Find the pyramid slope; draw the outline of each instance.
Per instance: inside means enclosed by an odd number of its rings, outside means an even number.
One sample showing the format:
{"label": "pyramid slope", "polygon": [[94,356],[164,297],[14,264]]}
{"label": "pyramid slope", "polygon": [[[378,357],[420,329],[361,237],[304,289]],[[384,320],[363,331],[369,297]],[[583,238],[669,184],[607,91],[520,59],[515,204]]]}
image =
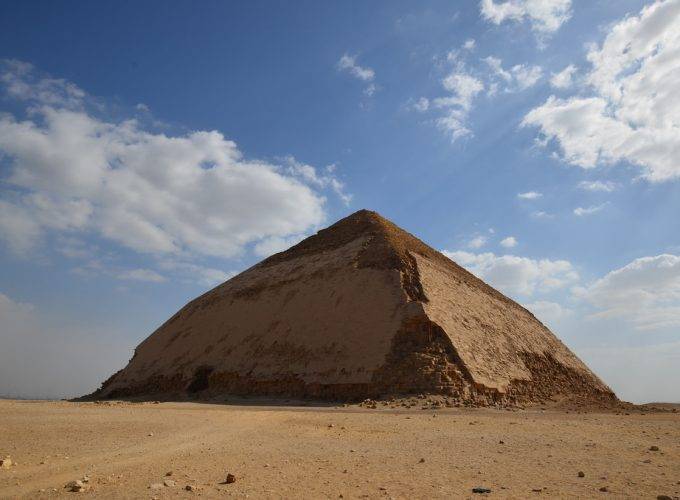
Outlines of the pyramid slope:
{"label": "pyramid slope", "polygon": [[558,396],[614,401],[614,394],[532,314],[436,251],[372,211],[359,211],[287,250],[266,259],[188,304],[138,346],[129,365],[106,381],[94,397],[140,396],[162,394],[207,396],[226,393],[279,395],[338,399],[372,397],[382,394],[426,392],[442,393],[482,404],[516,401],[537,401]]}

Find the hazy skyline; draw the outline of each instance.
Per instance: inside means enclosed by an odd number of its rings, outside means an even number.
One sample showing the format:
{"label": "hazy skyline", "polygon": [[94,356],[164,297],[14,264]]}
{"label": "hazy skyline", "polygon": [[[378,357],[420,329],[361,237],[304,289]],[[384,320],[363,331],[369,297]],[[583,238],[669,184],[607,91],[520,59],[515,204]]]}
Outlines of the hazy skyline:
{"label": "hazy skyline", "polygon": [[680,349],[680,101],[674,95],[680,83],[680,1],[485,0],[460,2],[294,3],[188,3],[2,3],[0,13],[0,396],[65,397],[92,391],[131,357],[133,348],[191,298],[361,207],[375,210],[438,249],[532,311],[624,399],[635,401],[680,401]]}

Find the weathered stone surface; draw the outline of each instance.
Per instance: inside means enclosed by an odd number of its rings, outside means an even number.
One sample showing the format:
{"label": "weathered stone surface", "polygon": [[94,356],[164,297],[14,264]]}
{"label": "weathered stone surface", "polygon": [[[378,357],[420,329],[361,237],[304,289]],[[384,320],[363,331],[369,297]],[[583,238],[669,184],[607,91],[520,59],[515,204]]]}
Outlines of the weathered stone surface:
{"label": "weathered stone surface", "polygon": [[526,309],[496,291],[440,253],[373,212],[361,210],[287,250],[265,260],[189,303],[137,347],[134,357],[125,368],[111,377],[93,396],[101,399],[131,396],[208,397],[225,394],[238,394],[359,400],[389,394],[437,393],[471,405],[545,401],[551,398],[570,398],[607,403],[617,401],[613,393],[558,339]]}

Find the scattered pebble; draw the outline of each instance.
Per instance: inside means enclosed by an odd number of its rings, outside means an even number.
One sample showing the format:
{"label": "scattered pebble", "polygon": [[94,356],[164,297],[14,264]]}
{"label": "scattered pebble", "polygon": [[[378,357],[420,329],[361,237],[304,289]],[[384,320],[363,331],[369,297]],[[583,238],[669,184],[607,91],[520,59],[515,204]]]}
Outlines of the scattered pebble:
{"label": "scattered pebble", "polygon": [[6,469],[11,468],[11,467],[13,463],[10,457],[9,456],[2,459],[0,461],[0,468],[2,468]]}
{"label": "scattered pebble", "polygon": [[474,487],[472,490],[473,493],[481,493],[479,494],[491,493],[491,489],[483,487]]}
{"label": "scattered pebble", "polygon": [[176,483],[173,480],[169,479],[165,479],[163,483],[165,487],[174,487]]}
{"label": "scattered pebble", "polygon": [[169,477],[173,475],[173,471],[170,471],[166,472],[165,476]]}
{"label": "scattered pebble", "polygon": [[579,471],[577,475],[578,475],[579,478],[581,478],[585,477],[585,473],[583,471]]}
{"label": "scattered pebble", "polygon": [[230,484],[235,482],[236,481],[236,477],[233,474],[229,473],[228,473],[226,477],[225,484]]}
{"label": "scattered pebble", "polygon": [[655,445],[654,445],[649,448],[650,451],[659,451],[659,447]]}
{"label": "scattered pebble", "polygon": [[197,487],[193,485],[186,485],[184,489],[187,491],[196,491],[197,489]]}
{"label": "scattered pebble", "polygon": [[425,459],[423,458],[422,457],[419,461],[419,463],[425,463]]}
{"label": "scattered pebble", "polygon": [[599,489],[600,492],[608,492],[608,488],[605,486],[601,487]]}
{"label": "scattered pebble", "polygon": [[667,495],[657,495],[657,500],[673,500],[672,497],[671,497]]}

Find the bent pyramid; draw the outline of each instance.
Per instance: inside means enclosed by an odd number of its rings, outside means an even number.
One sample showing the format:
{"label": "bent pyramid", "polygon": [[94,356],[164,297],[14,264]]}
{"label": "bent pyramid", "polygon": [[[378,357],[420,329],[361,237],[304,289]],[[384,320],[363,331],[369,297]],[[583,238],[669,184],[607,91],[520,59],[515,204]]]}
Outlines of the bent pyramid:
{"label": "bent pyramid", "polygon": [[374,212],[361,210],[285,251],[270,257],[187,304],[137,347],[127,367],[110,377],[93,396],[103,398],[162,395],[173,397],[192,395],[209,397],[224,394],[270,395],[332,399],[356,399],[389,394],[436,393],[449,395],[463,402],[489,404],[567,399],[607,402],[617,401],[613,393],[554,335],[529,312],[438,252]]}

